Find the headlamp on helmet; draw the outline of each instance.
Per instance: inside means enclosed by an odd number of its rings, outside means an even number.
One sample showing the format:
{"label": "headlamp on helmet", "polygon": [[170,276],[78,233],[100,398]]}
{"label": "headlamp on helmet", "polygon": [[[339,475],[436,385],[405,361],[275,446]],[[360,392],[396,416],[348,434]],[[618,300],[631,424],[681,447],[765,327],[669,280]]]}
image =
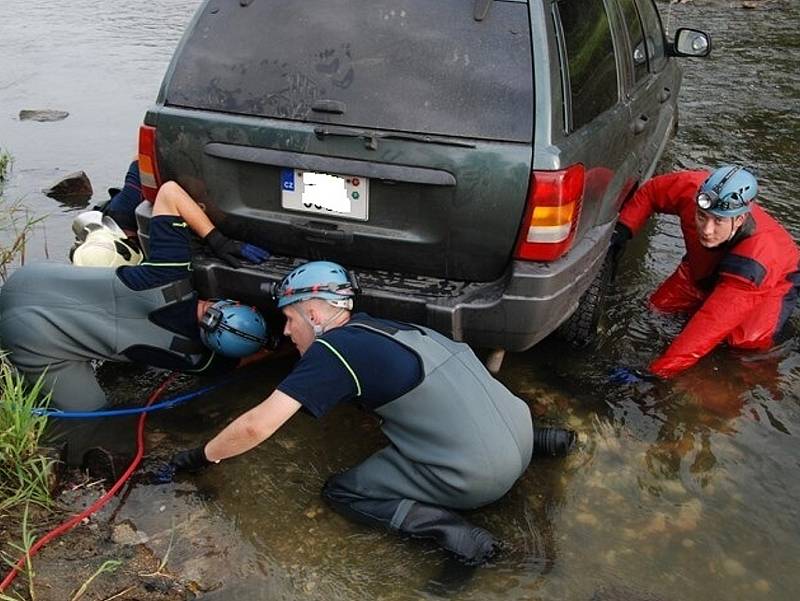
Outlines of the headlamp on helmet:
{"label": "headlamp on helmet", "polygon": [[757,190],[757,182],[753,175],[741,167],[735,166],[726,166],[715,170],[701,186],[696,197],[696,203],[699,208],[720,217],[735,217],[748,211],[750,204],[755,197]]}
{"label": "headlamp on helmet", "polygon": [[272,340],[269,336],[266,323],[260,313],[253,307],[245,306],[230,300],[219,300],[207,308],[201,317],[199,322],[201,333],[201,339],[208,348],[225,356],[237,358],[252,354],[264,347],[270,348],[274,345]]}
{"label": "headlamp on helmet", "polygon": [[270,290],[271,296],[279,308],[298,302],[315,298],[321,299],[336,307],[351,310],[353,305],[353,298],[360,290],[357,278],[354,272],[345,270],[342,266],[335,263],[324,261],[315,261],[303,265],[290,272],[282,281],[273,283]]}

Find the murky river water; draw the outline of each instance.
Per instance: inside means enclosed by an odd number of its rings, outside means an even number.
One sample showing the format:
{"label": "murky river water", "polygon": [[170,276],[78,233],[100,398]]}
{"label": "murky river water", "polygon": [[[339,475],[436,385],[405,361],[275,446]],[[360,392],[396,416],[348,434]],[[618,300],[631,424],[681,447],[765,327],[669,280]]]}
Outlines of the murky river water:
{"label": "murky river water", "polygon": [[[645,389],[617,389],[604,383],[609,365],[644,366],[682,325],[650,314],[644,306],[648,294],[674,267],[682,253],[677,223],[660,218],[628,250],[598,349],[580,354],[550,343],[507,359],[501,378],[547,423],[567,423],[582,434],[581,449],[566,460],[539,460],[505,499],[471,516],[508,542],[510,548],[496,565],[478,571],[454,597],[466,599],[796,599],[800,584],[800,359],[797,344],[761,361],[720,350],[672,382]],[[258,450],[197,477],[166,486],[136,485],[117,511],[117,519],[131,519],[150,535],[155,551],[164,553],[172,540],[169,567],[196,580],[209,599],[381,598],[414,599],[433,595],[431,583],[446,565],[439,551],[349,524],[322,505],[317,492],[327,475],[357,462],[382,444],[374,422],[359,412],[342,410],[319,422],[299,415]],[[155,96],[169,57],[197,1],[157,0],[153,2],[5,0],[0,5],[0,144],[17,158],[8,196],[23,199],[35,214],[52,214],[30,245],[28,257],[65,256],[73,207],[59,206],[38,192],[64,173],[85,168],[98,190],[117,183],[135,149],[136,127]],[[702,2],[660,7],[667,27],[698,26],[714,34],[715,48],[711,61],[686,61],[681,101],[681,130],[662,161],[661,170],[738,161],[758,169],[762,201],[800,239],[800,210],[796,198],[800,100],[800,6],[793,0],[763,2],[757,10],[743,10],[738,2]],[[243,409],[264,398],[290,367],[284,362],[192,405],[151,420],[149,442],[155,454],[201,442]],[[15,115],[26,107],[70,110],[70,118],[58,123],[19,122]]]}

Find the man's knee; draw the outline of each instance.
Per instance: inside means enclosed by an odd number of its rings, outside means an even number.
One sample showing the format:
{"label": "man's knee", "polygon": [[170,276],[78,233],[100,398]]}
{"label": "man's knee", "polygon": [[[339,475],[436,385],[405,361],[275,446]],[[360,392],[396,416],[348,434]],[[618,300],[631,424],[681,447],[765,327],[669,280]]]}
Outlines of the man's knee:
{"label": "man's knee", "polygon": [[332,504],[341,503],[346,503],[356,498],[351,494],[349,494],[347,490],[340,485],[340,478],[341,474],[331,475],[326,481],[321,492],[324,499]]}

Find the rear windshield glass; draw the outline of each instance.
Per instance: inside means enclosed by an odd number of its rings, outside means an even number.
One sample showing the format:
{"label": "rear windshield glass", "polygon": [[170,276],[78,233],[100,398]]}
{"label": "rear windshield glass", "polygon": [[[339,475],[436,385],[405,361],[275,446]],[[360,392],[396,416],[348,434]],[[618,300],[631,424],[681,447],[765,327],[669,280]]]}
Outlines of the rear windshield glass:
{"label": "rear windshield glass", "polygon": [[[202,13],[175,61],[174,71],[166,89],[165,103],[178,106],[303,121],[320,121],[350,126],[502,140],[529,141],[532,135],[533,94],[528,5],[520,2],[493,2],[485,19],[479,22],[473,19],[473,2],[456,0],[256,0],[247,2],[211,0],[202,7]],[[342,114],[314,112],[311,106],[341,110]]]}

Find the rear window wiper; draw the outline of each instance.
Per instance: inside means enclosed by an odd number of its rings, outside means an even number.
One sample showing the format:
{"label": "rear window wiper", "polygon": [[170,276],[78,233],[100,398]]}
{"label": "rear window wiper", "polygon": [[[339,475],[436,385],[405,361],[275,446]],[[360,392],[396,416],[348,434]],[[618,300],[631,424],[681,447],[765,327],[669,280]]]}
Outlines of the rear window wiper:
{"label": "rear window wiper", "polygon": [[338,127],[318,126],[314,128],[314,132],[318,139],[322,139],[327,136],[333,136],[363,138],[365,141],[365,146],[371,150],[377,150],[378,146],[378,140],[382,139],[391,140],[401,140],[432,144],[466,148],[475,148],[474,144],[466,142],[439,139],[425,135],[401,133],[378,133],[352,128]]}

